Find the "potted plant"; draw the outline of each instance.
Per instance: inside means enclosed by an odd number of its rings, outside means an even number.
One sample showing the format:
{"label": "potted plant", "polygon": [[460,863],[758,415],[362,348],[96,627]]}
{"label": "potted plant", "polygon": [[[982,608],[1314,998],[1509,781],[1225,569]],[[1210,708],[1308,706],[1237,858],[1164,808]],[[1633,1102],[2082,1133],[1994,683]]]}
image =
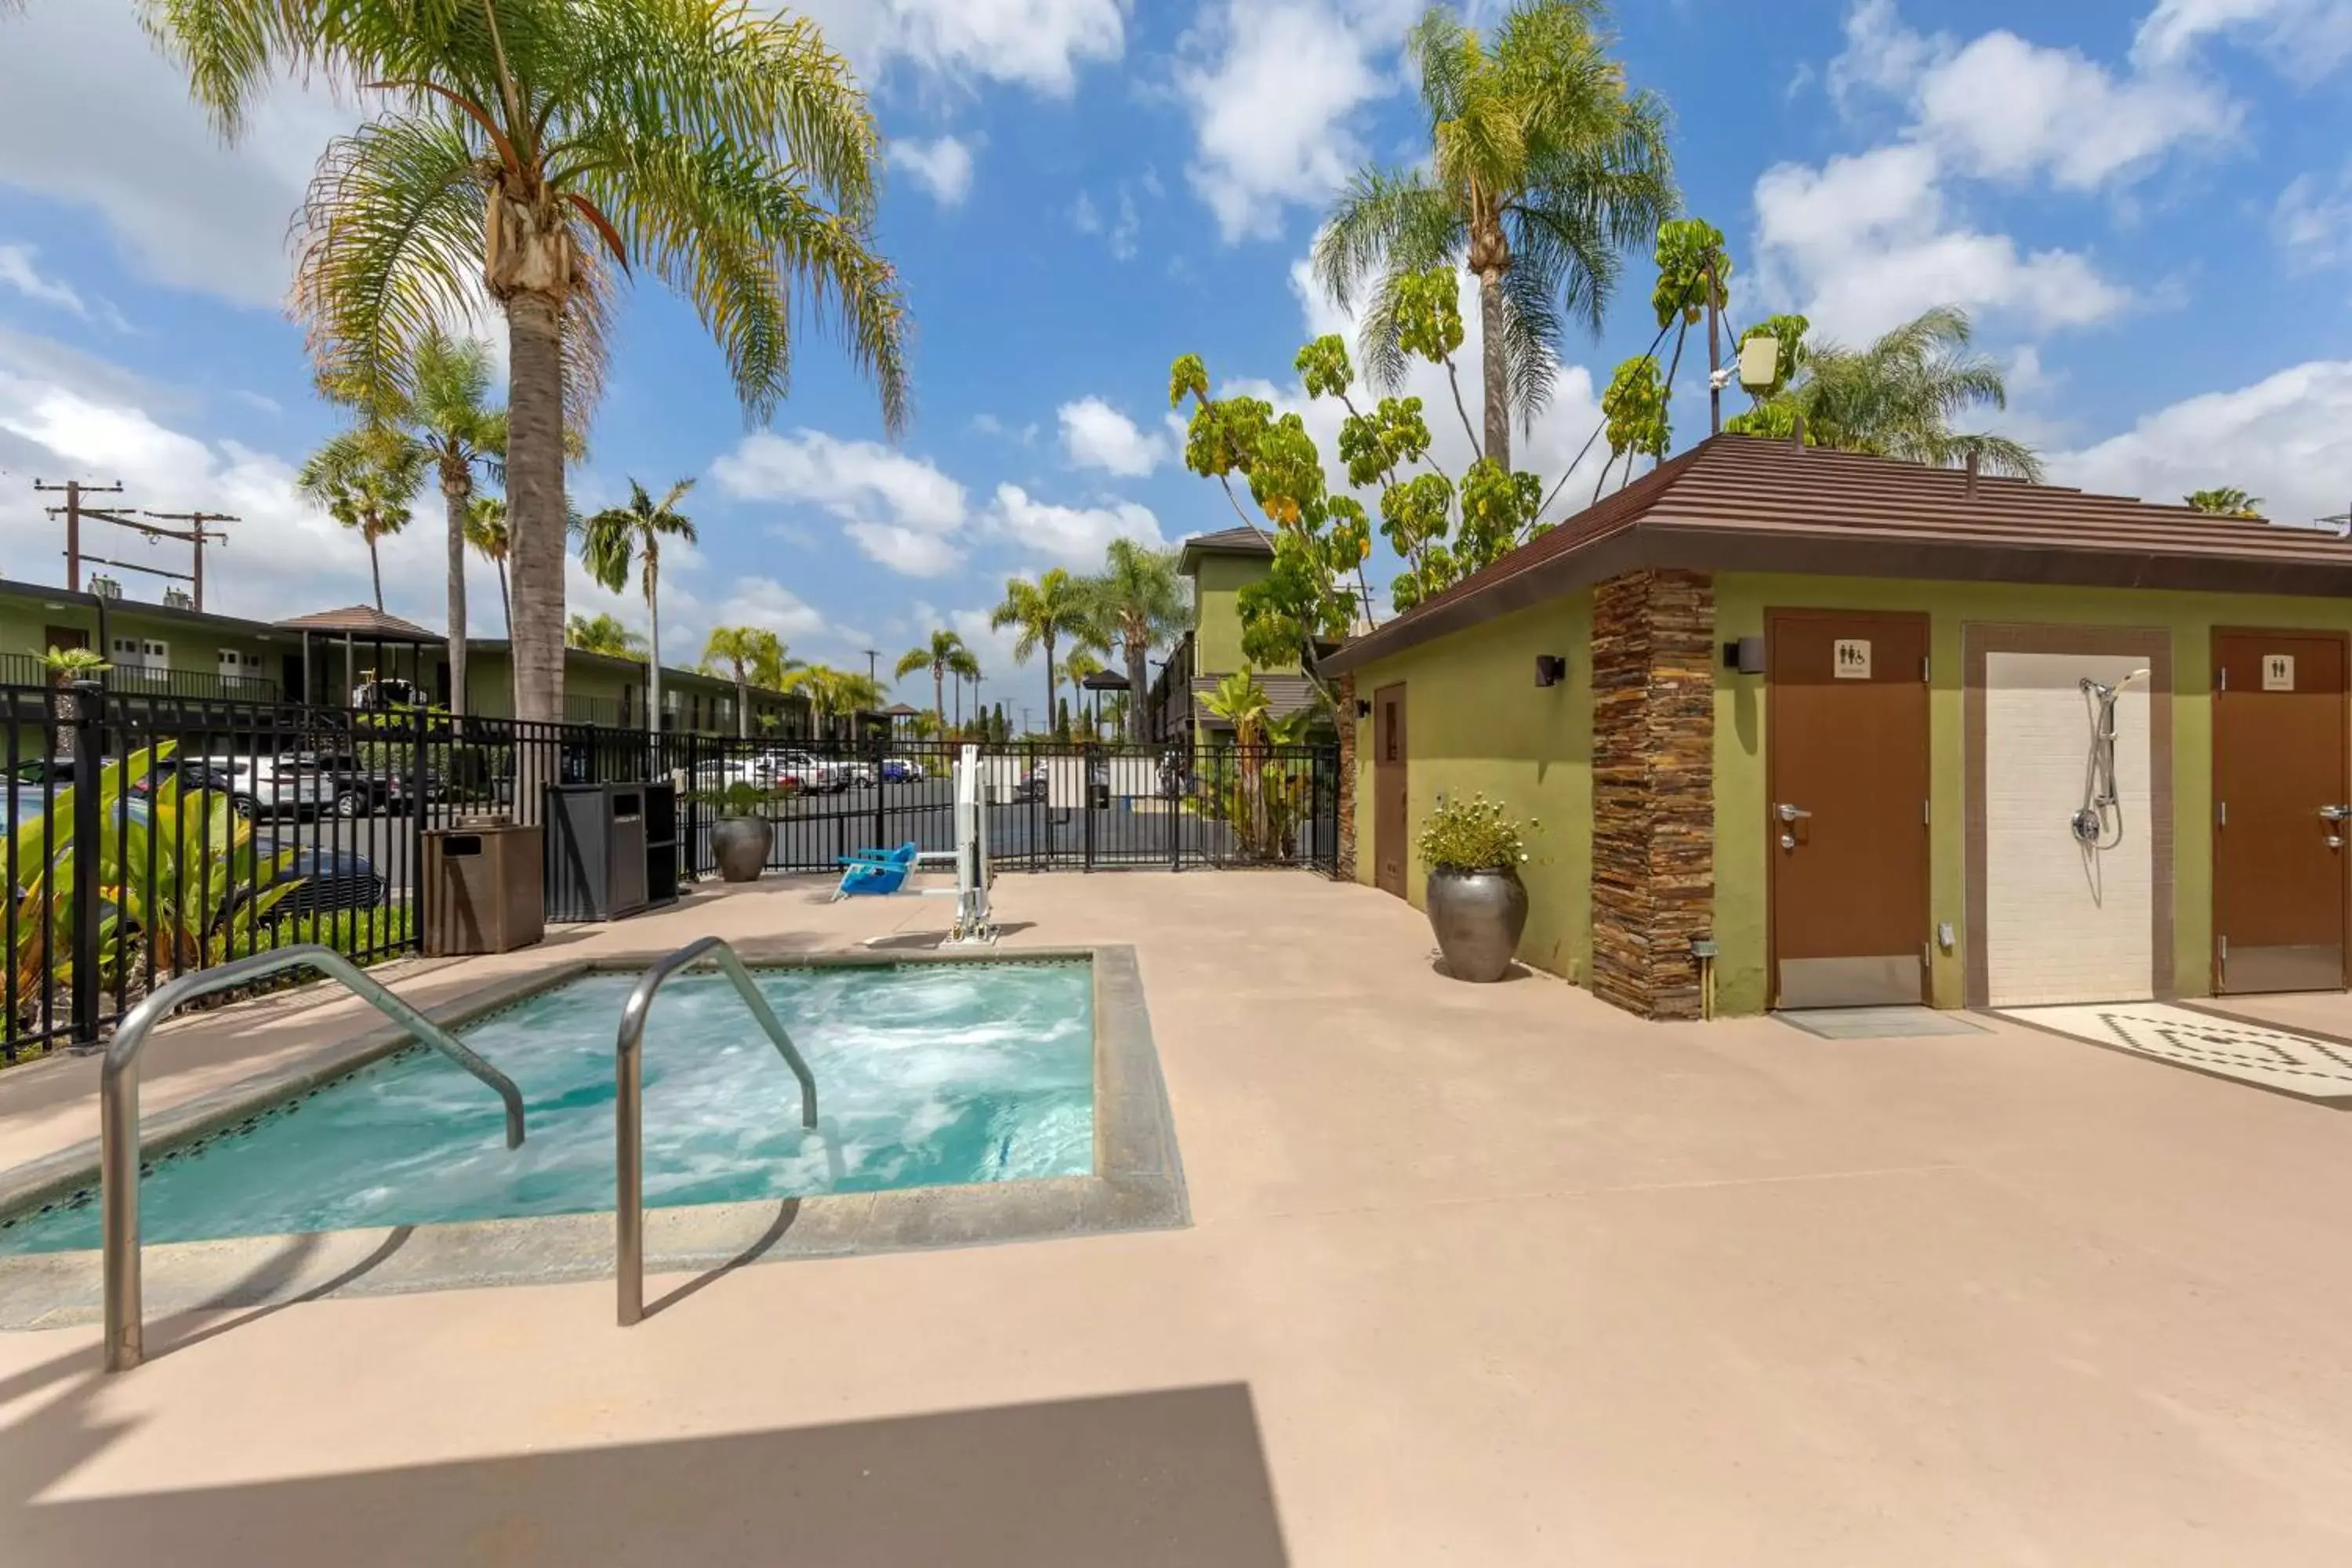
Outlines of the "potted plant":
{"label": "potted plant", "polygon": [[1528,859],[1521,826],[1481,794],[1441,803],[1422,825],[1417,847],[1427,870],[1426,910],[1449,973],[1459,980],[1484,983],[1500,981],[1508,972],[1528,913],[1528,895],[1516,868]]}
{"label": "potted plant", "polygon": [[695,791],[688,798],[714,807],[718,814],[711,830],[712,850],[725,882],[751,882],[760,879],[773,844],[773,823],[762,814],[762,807],[779,797],[779,793],[737,780],[715,790]]}

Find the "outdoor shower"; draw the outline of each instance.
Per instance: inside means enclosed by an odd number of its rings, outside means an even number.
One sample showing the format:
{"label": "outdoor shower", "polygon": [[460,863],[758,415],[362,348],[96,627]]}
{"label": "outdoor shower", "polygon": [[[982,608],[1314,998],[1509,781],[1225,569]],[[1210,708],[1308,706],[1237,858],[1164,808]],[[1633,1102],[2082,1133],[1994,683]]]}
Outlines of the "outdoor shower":
{"label": "outdoor shower", "polygon": [[2121,844],[2125,826],[2116,773],[2116,707],[2121,689],[2150,675],[2146,668],[2133,671],[2111,685],[2085,676],[2077,683],[2085,701],[2091,731],[2082,807],[2071,817],[2070,829],[2088,858],[2095,852],[2111,849]]}

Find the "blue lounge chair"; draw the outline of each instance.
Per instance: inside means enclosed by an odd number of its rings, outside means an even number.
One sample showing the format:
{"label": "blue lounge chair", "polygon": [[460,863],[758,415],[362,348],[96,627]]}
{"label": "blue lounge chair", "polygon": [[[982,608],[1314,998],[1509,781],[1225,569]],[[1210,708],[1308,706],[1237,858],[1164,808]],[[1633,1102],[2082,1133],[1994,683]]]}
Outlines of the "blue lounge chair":
{"label": "blue lounge chair", "polygon": [[879,896],[899,892],[917,863],[919,849],[917,842],[910,841],[893,850],[861,850],[852,856],[838,858],[837,863],[845,869],[834,896],[835,900],[855,896]]}

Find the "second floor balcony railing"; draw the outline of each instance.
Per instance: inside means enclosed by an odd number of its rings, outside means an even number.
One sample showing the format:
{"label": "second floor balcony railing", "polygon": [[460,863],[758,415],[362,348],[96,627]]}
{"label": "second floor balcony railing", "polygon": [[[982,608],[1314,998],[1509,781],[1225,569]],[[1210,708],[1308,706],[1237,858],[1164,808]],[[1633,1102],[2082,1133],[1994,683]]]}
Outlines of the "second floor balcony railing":
{"label": "second floor balcony railing", "polygon": [[[166,669],[119,664],[100,673],[97,678],[109,692],[127,696],[170,697],[275,704],[283,695],[278,681],[257,677],[231,677],[198,670]],[[49,686],[55,679],[40,658],[27,654],[0,653],[0,686]]]}

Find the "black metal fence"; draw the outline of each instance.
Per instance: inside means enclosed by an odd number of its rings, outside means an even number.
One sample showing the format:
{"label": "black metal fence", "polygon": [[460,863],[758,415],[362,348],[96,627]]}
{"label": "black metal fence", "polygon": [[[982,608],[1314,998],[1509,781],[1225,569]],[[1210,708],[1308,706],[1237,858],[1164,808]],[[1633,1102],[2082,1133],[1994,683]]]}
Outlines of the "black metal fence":
{"label": "black metal fence", "polygon": [[[681,786],[680,881],[713,872],[710,833],[723,791],[775,826],[770,870],[830,873],[853,850],[914,843],[926,851],[953,847],[955,742],[888,738],[781,742],[621,728],[184,699],[164,702],[27,685],[0,687],[0,1060],[96,1038],[162,979],[278,946],[317,941],[365,962],[419,951],[423,834],[485,811],[540,821],[543,787],[554,784],[670,778]],[[990,856],[1003,871],[1258,866],[1335,868],[1339,778],[1333,747],[1150,746],[1020,742],[980,748]]]}

